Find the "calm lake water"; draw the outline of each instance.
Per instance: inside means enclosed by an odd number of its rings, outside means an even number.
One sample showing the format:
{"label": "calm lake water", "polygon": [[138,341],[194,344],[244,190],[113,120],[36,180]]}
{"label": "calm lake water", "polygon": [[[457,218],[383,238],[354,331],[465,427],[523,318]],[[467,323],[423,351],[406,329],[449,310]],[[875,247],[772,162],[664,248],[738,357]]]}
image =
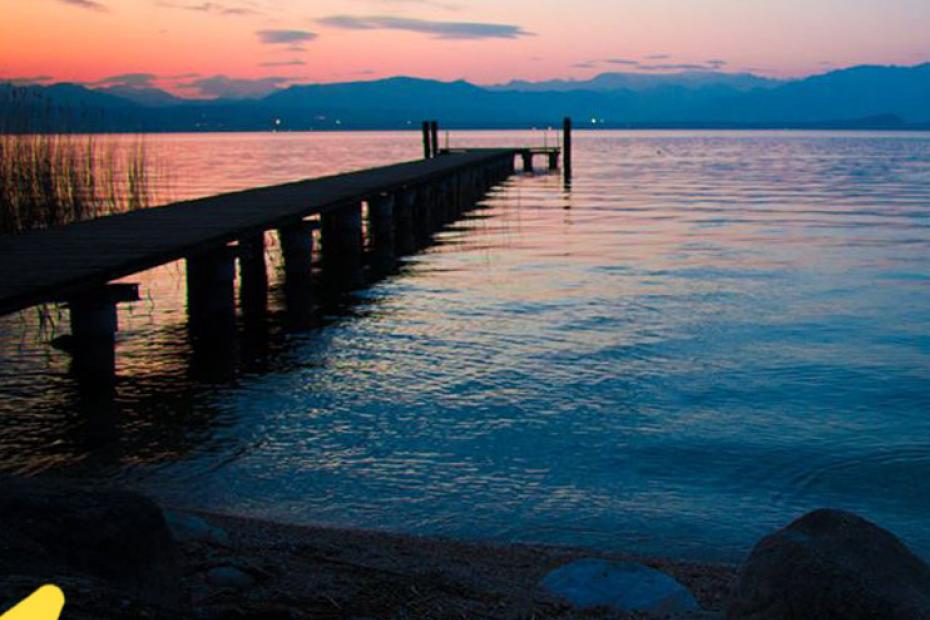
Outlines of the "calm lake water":
{"label": "calm lake water", "polygon": [[[122,308],[116,393],[82,395],[68,375],[68,358],[45,343],[67,327],[66,313],[49,324],[34,311],[0,321],[0,469],[115,482],[150,492],[168,503],[279,519],[495,540],[565,543],[697,558],[735,560],[761,535],[814,507],[835,506],[860,512],[897,532],[925,556],[930,556],[930,208],[930,134],[658,132],[579,132],[572,191],[564,191],[558,175],[516,176],[494,191],[465,219],[437,234],[434,245],[403,262],[399,273],[353,294],[326,300],[312,317],[295,317],[276,289],[267,330],[238,342],[238,354],[221,373],[204,366],[187,341],[182,263],[173,264],[130,278],[143,284],[144,301]],[[421,153],[417,133],[154,136],[147,138],[161,198],[183,198],[415,158]],[[455,133],[452,145],[542,144],[542,133]]]}

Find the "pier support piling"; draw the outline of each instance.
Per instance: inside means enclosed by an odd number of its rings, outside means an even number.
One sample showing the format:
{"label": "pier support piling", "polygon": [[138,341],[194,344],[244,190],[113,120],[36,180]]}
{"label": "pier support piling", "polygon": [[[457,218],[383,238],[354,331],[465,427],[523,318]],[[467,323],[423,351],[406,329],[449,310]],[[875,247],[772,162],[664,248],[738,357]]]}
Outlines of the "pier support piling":
{"label": "pier support piling", "polygon": [[400,257],[415,253],[416,247],[415,211],[417,198],[417,192],[411,188],[399,191],[395,200],[395,220],[396,252]]}
{"label": "pier support piling", "polygon": [[118,329],[117,303],[139,301],[138,284],[110,284],[67,300],[71,325],[71,336],[66,347],[72,355],[71,371],[82,383],[106,385],[115,382],[115,340]]}
{"label": "pier support piling", "polygon": [[469,203],[469,171],[459,171],[452,180],[456,219],[462,218],[463,213],[467,210]]}
{"label": "pier support piling", "polygon": [[563,121],[563,173],[566,186],[570,188],[572,173],[572,157],[573,153],[572,148],[572,119],[566,116]]}
{"label": "pier support piling", "polygon": [[439,130],[438,121],[433,120],[430,124],[431,144],[432,156],[435,157],[439,155]]}
{"label": "pier support piling", "polygon": [[414,214],[416,229],[417,245],[421,247],[428,244],[434,231],[434,192],[432,187],[427,184],[416,189],[416,200]]}
{"label": "pier support piling", "polygon": [[235,329],[235,251],[227,246],[186,258],[189,327],[194,338],[216,339],[228,337]]}
{"label": "pier support piling", "polygon": [[422,137],[424,152],[424,159],[430,159],[432,156],[432,146],[430,124],[428,121],[423,121],[422,126]]}
{"label": "pier support piling", "polygon": [[311,274],[313,249],[313,232],[314,227],[311,222],[300,221],[293,224],[279,228],[277,232],[279,239],[284,265],[285,279],[290,280],[309,280]]}
{"label": "pier support piling", "polygon": [[362,212],[360,202],[324,214],[321,219],[323,269],[329,281],[352,289],[363,284],[362,266],[363,238]]}
{"label": "pier support piling", "polygon": [[312,286],[312,261],[314,244],[313,231],[318,225],[314,222],[300,220],[287,226],[282,226],[277,230],[283,261],[284,283],[283,289],[288,318],[293,327],[302,328],[312,324],[313,295]]}
{"label": "pier support piling", "polygon": [[450,180],[448,178],[437,182],[435,187],[436,195],[436,206],[437,214],[436,221],[441,227],[452,222],[456,219],[454,212],[454,206],[452,196]]}
{"label": "pier support piling", "polygon": [[524,151],[521,153],[523,164],[523,171],[527,173],[533,173],[533,154],[529,151]]}
{"label": "pier support piling", "polygon": [[395,212],[396,202],[394,194],[382,194],[369,199],[368,204],[370,249],[372,266],[379,273],[390,273],[395,268]]}
{"label": "pier support piling", "polygon": [[267,312],[268,302],[268,281],[264,234],[260,233],[241,239],[239,243],[240,300],[244,315],[248,317],[261,316]]}

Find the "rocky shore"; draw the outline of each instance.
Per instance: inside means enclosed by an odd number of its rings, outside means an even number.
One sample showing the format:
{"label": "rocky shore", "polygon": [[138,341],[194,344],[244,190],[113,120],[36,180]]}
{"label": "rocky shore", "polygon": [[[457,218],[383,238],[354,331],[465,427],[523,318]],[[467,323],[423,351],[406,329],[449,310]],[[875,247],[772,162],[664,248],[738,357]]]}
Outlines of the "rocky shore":
{"label": "rocky shore", "polygon": [[0,488],[0,612],[43,584],[54,583],[66,593],[65,618],[190,618],[206,620],[330,618],[334,619],[483,618],[517,619],[578,618],[726,618],[734,620],[765,620],[779,618],[926,618],[930,608],[930,569],[891,534],[851,514],[819,510],[762,540],[741,567],[682,562],[541,545],[495,545],[375,532],[287,525],[253,519],[161,509],[148,499],[132,493],[84,490],[10,481]]}
{"label": "rocky shore", "polygon": [[[189,581],[194,606],[211,618],[254,617],[247,614],[279,609],[280,618],[604,618],[647,617],[640,615],[623,615],[609,609],[579,610],[539,586],[542,579],[553,569],[579,559],[597,557],[617,561],[643,561],[670,574],[687,586],[707,609],[722,610],[736,572],[735,567],[704,565],[593,553],[589,550],[526,545],[494,545],[366,531],[294,526],[216,515],[187,515],[221,528],[229,537],[229,545],[219,544],[213,539],[183,542],[185,563],[192,577]],[[212,583],[202,570],[221,566],[246,573],[254,581],[240,589],[233,584]]]}

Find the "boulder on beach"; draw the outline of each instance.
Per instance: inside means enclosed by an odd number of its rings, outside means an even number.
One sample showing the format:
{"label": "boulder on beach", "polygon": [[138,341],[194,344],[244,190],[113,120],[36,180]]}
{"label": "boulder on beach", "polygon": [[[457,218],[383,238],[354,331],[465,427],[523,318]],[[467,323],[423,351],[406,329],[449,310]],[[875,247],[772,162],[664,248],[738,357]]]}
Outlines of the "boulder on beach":
{"label": "boulder on beach", "polygon": [[164,516],[169,528],[176,539],[183,543],[187,542],[206,543],[228,546],[230,541],[227,533],[221,528],[196,515],[166,510]]}
{"label": "boulder on beach", "polygon": [[667,574],[640,564],[629,562],[614,562],[598,559],[582,559],[562,566],[548,573],[540,583],[545,589],[582,609],[601,607],[608,607],[621,612],[642,612],[660,615],[676,614],[699,610],[699,605],[689,590]]}
{"label": "boulder on beach", "polygon": [[[64,485],[26,480],[3,479],[0,483],[0,573],[8,577],[7,583],[21,583],[23,587],[35,587],[47,583],[84,585],[64,589],[70,605],[85,591],[96,597],[103,596],[105,591],[119,597],[124,605],[139,604],[170,608],[184,607],[178,550],[159,507],[150,500],[138,494],[121,491],[84,490]],[[7,597],[19,595],[18,590],[2,593]]]}
{"label": "boulder on beach", "polygon": [[761,540],[755,547],[741,569],[733,599],[727,613],[728,620],[842,619],[852,620],[881,618],[891,620],[930,618],[930,568],[891,533],[854,514],[836,510],[819,510],[808,514]]}
{"label": "boulder on beach", "polygon": [[255,579],[250,574],[235,566],[229,565],[225,565],[212,568],[206,572],[205,577],[207,583],[214,586],[233,589],[247,589],[255,584]]}

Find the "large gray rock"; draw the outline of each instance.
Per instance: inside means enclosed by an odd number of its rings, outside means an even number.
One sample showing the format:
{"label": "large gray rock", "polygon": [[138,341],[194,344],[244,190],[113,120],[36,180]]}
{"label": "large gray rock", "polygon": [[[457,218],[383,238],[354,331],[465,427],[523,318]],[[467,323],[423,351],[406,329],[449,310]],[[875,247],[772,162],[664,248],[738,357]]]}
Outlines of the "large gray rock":
{"label": "large gray rock", "polygon": [[622,612],[645,612],[660,615],[675,614],[698,610],[699,606],[689,590],[666,574],[643,565],[629,562],[616,563],[598,559],[583,559],[562,566],[548,573],[542,580],[542,587],[579,608],[609,607]]}
{"label": "large gray rock", "polygon": [[197,515],[173,511],[165,511],[164,516],[169,528],[176,539],[182,542],[188,542],[209,543],[228,546],[230,542],[229,537],[225,530],[210,523]]}
{"label": "large gray rock", "polygon": [[742,567],[733,600],[727,614],[729,620],[841,619],[846,620],[884,619],[895,620],[930,618],[930,568],[891,533],[853,514],[835,510],[817,510],[759,541]]}
{"label": "large gray rock", "polygon": [[164,608],[183,608],[185,602],[181,585],[178,550],[159,508],[151,500],[134,493],[118,491],[91,491],[45,482],[5,479],[0,482],[0,575],[17,578],[24,583],[87,584],[68,588],[65,593],[71,607],[84,591],[97,596],[105,590],[130,604],[151,605]]}
{"label": "large gray rock", "polygon": [[255,579],[248,573],[234,566],[228,565],[223,565],[209,570],[205,575],[206,582],[211,585],[224,588],[235,589],[246,589],[255,585]]}

